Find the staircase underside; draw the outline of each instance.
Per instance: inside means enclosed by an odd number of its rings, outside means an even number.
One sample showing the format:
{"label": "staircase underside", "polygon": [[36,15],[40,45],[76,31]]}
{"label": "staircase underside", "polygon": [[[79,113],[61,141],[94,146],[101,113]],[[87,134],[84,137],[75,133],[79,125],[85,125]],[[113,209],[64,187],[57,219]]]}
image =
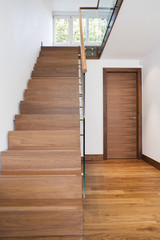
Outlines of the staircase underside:
{"label": "staircase underside", "polygon": [[0,237],[37,236],[72,235],[83,235],[83,229],[82,189],[81,168],[80,137],[79,94],[78,57],[79,47],[42,47],[41,51],[34,68],[31,78],[28,83],[28,88],[24,93],[24,101],[20,101],[20,114],[15,116],[15,130],[10,132],[8,136],[8,150],[1,153],[1,157],[2,171],[0,177]]}

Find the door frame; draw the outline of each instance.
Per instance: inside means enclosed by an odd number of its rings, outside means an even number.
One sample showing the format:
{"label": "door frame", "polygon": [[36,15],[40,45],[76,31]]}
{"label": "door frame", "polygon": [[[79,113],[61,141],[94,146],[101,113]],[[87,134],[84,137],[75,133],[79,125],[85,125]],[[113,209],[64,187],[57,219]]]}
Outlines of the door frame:
{"label": "door frame", "polygon": [[103,159],[106,160],[107,158],[107,145],[106,147],[107,139],[107,134],[105,134],[107,129],[107,121],[106,114],[107,116],[106,108],[107,110],[106,102],[105,100],[107,96],[107,92],[105,91],[106,83],[106,77],[107,73],[120,73],[124,72],[129,73],[137,73],[137,158],[140,159],[142,158],[142,69],[140,68],[103,68]]}

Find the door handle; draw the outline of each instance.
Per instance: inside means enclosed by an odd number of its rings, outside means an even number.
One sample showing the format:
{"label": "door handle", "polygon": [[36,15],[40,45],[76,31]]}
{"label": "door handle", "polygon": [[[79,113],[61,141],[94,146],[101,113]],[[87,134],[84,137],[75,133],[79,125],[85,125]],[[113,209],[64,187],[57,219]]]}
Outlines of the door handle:
{"label": "door handle", "polygon": [[130,117],[130,119],[136,120],[136,116],[132,116],[134,117]]}

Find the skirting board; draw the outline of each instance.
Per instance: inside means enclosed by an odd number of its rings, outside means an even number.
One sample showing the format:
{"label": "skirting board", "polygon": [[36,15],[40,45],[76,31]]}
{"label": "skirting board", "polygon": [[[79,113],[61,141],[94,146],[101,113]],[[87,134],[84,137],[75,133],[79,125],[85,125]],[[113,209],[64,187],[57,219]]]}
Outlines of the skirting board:
{"label": "skirting board", "polygon": [[[94,161],[92,160],[96,161],[100,161],[103,160],[103,154],[87,154],[86,153],[85,158],[86,161],[90,160]],[[83,160],[83,157],[80,158]]]}
{"label": "skirting board", "polygon": [[142,156],[142,160],[143,160],[154,167],[160,170],[160,163],[156,161],[151,158],[150,158],[147,156],[143,154]]}

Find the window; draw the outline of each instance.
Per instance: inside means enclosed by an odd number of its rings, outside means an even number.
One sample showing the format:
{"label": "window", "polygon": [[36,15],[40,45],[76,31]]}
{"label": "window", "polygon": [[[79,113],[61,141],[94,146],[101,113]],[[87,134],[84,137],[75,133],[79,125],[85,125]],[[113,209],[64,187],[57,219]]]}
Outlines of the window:
{"label": "window", "polygon": [[56,28],[56,42],[59,43],[68,43],[69,39],[69,23],[68,18],[56,18],[55,22]]}
{"label": "window", "polygon": [[55,15],[54,16],[54,45],[80,45],[80,37],[79,24],[79,20],[78,15],[68,15],[70,14],[62,15],[57,14]]}
{"label": "window", "polygon": [[[54,45],[80,45],[80,37],[79,22],[79,18],[78,14],[67,14],[63,15],[55,14],[54,17]],[[107,19],[98,17],[96,18],[92,16],[87,16],[87,15],[82,18],[83,34],[85,45],[91,45],[95,46],[100,45],[101,41],[103,40],[107,25]]]}
{"label": "window", "polygon": [[86,37],[87,31],[87,22],[85,18],[82,18],[82,22],[83,34],[84,41],[86,44],[87,35]]}
{"label": "window", "polygon": [[73,42],[77,42],[76,43],[80,42],[80,38],[79,23],[79,18],[73,18]]}

